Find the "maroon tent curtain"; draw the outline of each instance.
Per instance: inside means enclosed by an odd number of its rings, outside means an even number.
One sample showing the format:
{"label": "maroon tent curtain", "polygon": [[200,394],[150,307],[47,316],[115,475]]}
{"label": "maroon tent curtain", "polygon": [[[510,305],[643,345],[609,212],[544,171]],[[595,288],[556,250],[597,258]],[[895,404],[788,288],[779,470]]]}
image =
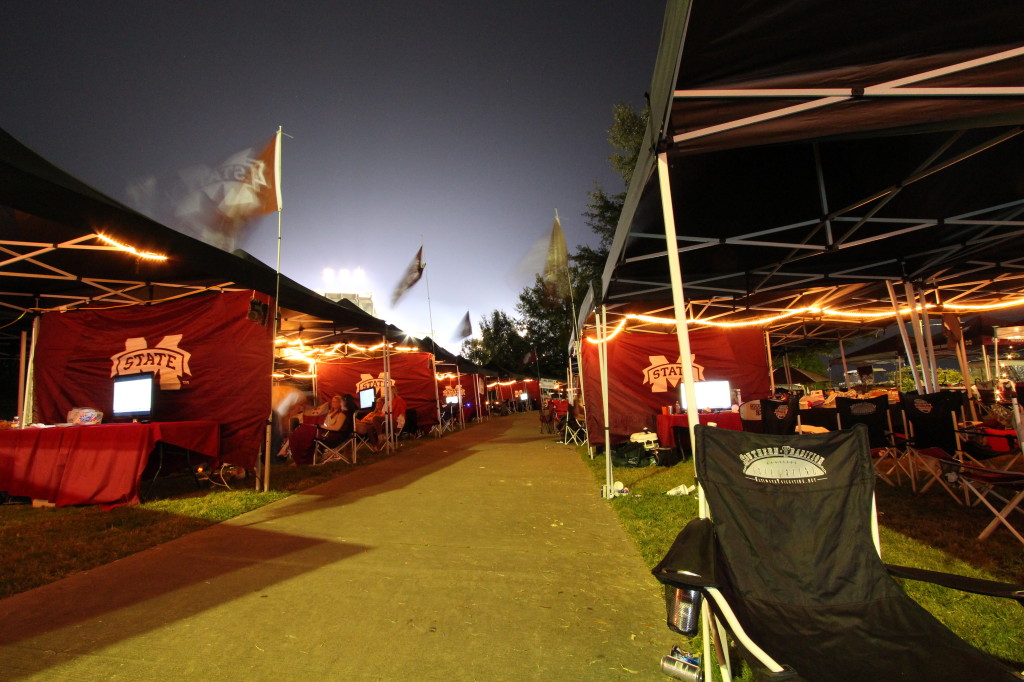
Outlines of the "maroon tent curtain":
{"label": "maroon tent curtain", "polygon": [[[462,402],[464,413],[464,418],[468,420],[481,413],[481,409],[479,403],[486,399],[485,376],[475,374],[462,374],[458,376],[448,375],[438,379],[438,395],[443,404],[449,396],[458,395],[457,387],[461,386]],[[482,395],[477,396],[477,386],[478,382]]]}
{"label": "maroon tent curtain", "polygon": [[[250,292],[227,292],[200,295],[146,306],[106,307],[100,303],[65,312],[47,312],[41,316],[34,366],[36,422],[63,423],[72,407],[92,407],[103,412],[105,422],[112,419],[113,379],[115,375],[150,371],[158,374],[160,387],[155,398],[152,419],[161,422],[207,420],[221,423],[220,460],[252,468],[257,458],[271,404],[272,327],[249,319]],[[266,304],[268,297],[256,294]]]}
{"label": "maroon tent curtain", "polygon": [[[390,355],[391,376],[398,394],[405,400],[408,408],[416,410],[419,427],[429,426],[437,423],[435,387],[435,375],[433,370],[431,354],[423,352],[403,352]],[[318,399],[322,401],[328,400],[333,395],[358,394],[357,384],[368,382],[382,393],[384,365],[383,358],[371,359],[357,359],[341,358],[320,363],[317,370],[317,381]]]}
{"label": "maroon tent curtain", "polygon": [[[622,332],[608,342],[609,400],[610,431],[615,441],[646,428],[655,429],[655,418],[663,406],[674,405],[680,398],[682,382],[678,340],[674,334],[659,334]],[[754,328],[721,330],[714,327],[690,331],[689,338],[697,380],[728,380],[732,389],[740,389],[743,401],[770,396],[770,376],[763,332]],[[603,442],[602,390],[597,345],[585,341],[582,345],[582,369],[588,419],[588,431],[592,442]]]}

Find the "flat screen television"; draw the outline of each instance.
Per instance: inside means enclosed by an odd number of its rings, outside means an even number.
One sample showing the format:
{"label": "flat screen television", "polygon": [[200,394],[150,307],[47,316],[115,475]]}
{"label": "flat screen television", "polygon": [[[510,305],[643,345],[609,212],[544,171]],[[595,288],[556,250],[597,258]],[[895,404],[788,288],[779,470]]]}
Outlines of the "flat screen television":
{"label": "flat screen television", "polygon": [[[732,396],[729,381],[699,381],[694,383],[698,410],[727,410],[732,408]],[[686,403],[685,386],[681,381],[679,385],[681,397],[680,402],[682,407],[686,410]]]}
{"label": "flat screen television", "polygon": [[456,404],[456,406],[459,402],[459,398],[457,395],[447,396],[444,401],[448,404]]}
{"label": "flat screen television", "polygon": [[524,392],[520,394],[520,399],[521,401],[525,401],[529,400],[529,395],[525,392]]}
{"label": "flat screen television", "polygon": [[376,397],[376,390],[372,387],[359,390],[359,409],[371,409],[375,407]]}
{"label": "flat screen television", "polygon": [[114,377],[112,415],[116,417],[137,419],[142,418],[147,419],[152,416],[154,391],[155,375],[151,373],[141,373]]}

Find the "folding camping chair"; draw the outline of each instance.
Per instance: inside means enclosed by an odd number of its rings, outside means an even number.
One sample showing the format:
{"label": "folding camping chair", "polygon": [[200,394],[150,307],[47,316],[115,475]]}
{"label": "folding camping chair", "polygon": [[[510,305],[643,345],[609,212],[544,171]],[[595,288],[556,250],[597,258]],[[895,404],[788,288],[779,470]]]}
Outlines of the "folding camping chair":
{"label": "folding camping chair", "polygon": [[[953,471],[961,464],[967,463],[975,466],[993,468],[984,463],[1006,455],[972,439],[961,440],[961,435],[968,435],[958,428],[958,409],[962,408],[961,396],[945,391],[929,394],[899,393],[905,421],[909,422],[907,447],[914,473],[914,489],[925,493],[936,482],[958,503],[964,504],[969,502],[969,496],[958,485]],[[918,490],[918,472],[928,477]]]}
{"label": "folding camping chair", "polygon": [[[709,608],[702,618],[707,653],[714,644],[719,664],[726,673],[730,666],[721,633],[724,623],[752,665],[769,673],[757,679],[801,679],[810,682],[846,682],[850,680],[1024,680],[998,661],[963,641],[904,593],[889,573],[959,589],[1015,599],[1024,606],[1024,585],[1008,585],[886,565],[880,559],[873,493],[875,475],[866,428],[859,424],[850,430],[795,436],[765,435],[696,426],[695,468],[711,517],[695,519],[683,529],[653,573],[673,597],[682,589],[690,598],[670,603]],[[669,613],[673,620],[686,609]]]}
{"label": "folding camping chair", "polygon": [[447,403],[441,407],[440,417],[440,421],[436,428],[436,435],[439,437],[445,433],[453,431],[456,427],[458,423],[457,405]]}
{"label": "folding camping chair", "polygon": [[420,438],[418,422],[418,416],[416,410],[412,408],[408,408],[405,412],[405,421],[397,437],[400,439],[409,438]]}
{"label": "folding camping chair", "polygon": [[739,414],[743,431],[758,433],[763,432],[760,400],[751,400],[742,403],[739,408]]}
{"label": "folding camping chair", "polygon": [[554,434],[554,420],[552,410],[544,405],[540,410],[539,418],[540,424],[540,434]]}
{"label": "folding camping chair", "polygon": [[863,424],[868,428],[869,439],[876,475],[888,484],[894,487],[901,482],[905,474],[909,480],[913,473],[909,458],[904,458],[903,453],[898,447],[893,430],[887,394],[873,398],[859,399],[844,397],[836,397],[835,403],[838,423],[840,428],[849,428],[858,423]]}
{"label": "folding camping chair", "polygon": [[963,486],[975,505],[980,503],[994,515],[993,520],[979,533],[978,540],[985,540],[1002,524],[1024,545],[1024,536],[1011,521],[1013,512],[1024,514],[1021,504],[1024,500],[1024,472],[996,470],[964,464],[946,467],[947,475],[949,479]]}
{"label": "folding camping chair", "polygon": [[585,422],[574,418],[567,415],[562,431],[562,444],[574,444],[585,445],[587,442],[587,435]]}
{"label": "folding camping chair", "polygon": [[[347,431],[336,435],[319,427],[316,437],[313,441],[313,452],[312,465],[322,465],[336,461],[343,461],[350,464],[356,464],[358,448],[361,437],[353,431]],[[346,455],[345,450],[351,447],[351,455]]]}
{"label": "folding camping chair", "polygon": [[760,399],[761,410],[762,430],[765,434],[785,435],[794,433],[799,418],[799,397],[794,395],[784,400]]}

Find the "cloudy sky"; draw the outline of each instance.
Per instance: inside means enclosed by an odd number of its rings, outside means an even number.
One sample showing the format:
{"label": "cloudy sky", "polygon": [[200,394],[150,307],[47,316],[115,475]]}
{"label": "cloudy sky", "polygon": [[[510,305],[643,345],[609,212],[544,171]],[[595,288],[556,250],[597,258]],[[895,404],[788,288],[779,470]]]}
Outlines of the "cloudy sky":
{"label": "cloudy sky", "polygon": [[[642,108],[653,70],[663,14],[663,0],[482,2],[478,0],[272,3],[213,0],[168,2],[11,0],[4,3],[4,39],[0,43],[0,126],[57,165],[118,200],[130,203],[128,187],[146,177],[169,177],[188,166],[217,163],[246,147],[266,144],[280,125],[284,128],[282,272],[310,288],[373,293],[378,316],[417,335],[433,334],[446,344],[467,310],[475,325],[495,308],[512,313],[519,290],[533,281],[527,256],[535,242],[548,237],[556,209],[570,245],[595,242],[581,215],[595,181],[611,191],[622,190],[621,181],[608,167],[607,131],[615,102]],[[277,219],[262,218],[239,245],[269,265],[276,262]],[[422,243],[428,276],[391,310],[389,293]]]}

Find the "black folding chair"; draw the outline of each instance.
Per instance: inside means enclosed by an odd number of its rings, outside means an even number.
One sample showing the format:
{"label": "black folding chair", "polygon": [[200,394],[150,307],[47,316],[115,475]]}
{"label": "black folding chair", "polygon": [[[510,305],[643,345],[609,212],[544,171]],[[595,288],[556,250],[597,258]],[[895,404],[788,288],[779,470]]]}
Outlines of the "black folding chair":
{"label": "black folding chair", "polygon": [[978,581],[926,571],[885,566],[880,559],[874,512],[874,473],[866,427],[859,425],[850,430],[794,436],[765,435],[696,426],[695,468],[711,515],[687,524],[653,574],[671,590],[694,591],[704,599],[676,599],[670,605],[707,603],[710,613],[705,619],[704,641],[715,642],[720,666],[728,666],[719,625],[726,626],[754,667],[767,673],[758,679],[798,679],[814,682],[848,682],[852,680],[952,680],[1021,681],[1021,677],[1000,662],[963,641],[903,592],[890,573],[1024,602],[1024,586]]}
{"label": "black folding chair", "polygon": [[[317,434],[313,441],[313,451],[312,464],[321,465],[336,461],[343,461],[350,464],[356,464],[360,440],[350,428],[341,431],[333,432],[322,428],[318,428]],[[350,416],[345,422],[351,426],[352,420]],[[351,449],[351,454],[346,454],[347,449]]]}
{"label": "black folding chair", "polygon": [[[972,436],[958,428],[958,417],[962,419],[962,397],[946,390],[930,394],[900,393],[900,399],[904,415],[909,424],[908,433],[908,453],[912,459],[915,476],[919,472],[928,477],[918,491],[924,492],[937,482],[957,503],[965,504],[969,502],[969,495],[959,486],[953,471],[964,463],[979,466],[986,466],[985,462],[1006,455],[969,437],[962,440],[961,436]],[[915,488],[921,482],[915,480]]]}
{"label": "black folding chair", "polygon": [[1021,505],[1024,500],[1024,472],[997,470],[965,464],[947,466],[947,474],[953,482],[958,483],[967,491],[969,500],[974,505],[981,504],[995,516],[977,537],[983,541],[1002,525],[1024,545],[1024,535],[1013,522],[1019,518],[1014,513],[1024,515]]}
{"label": "black folding chair", "polygon": [[792,396],[784,400],[760,399],[761,410],[762,430],[765,434],[787,435],[795,433],[799,415],[799,397]]}
{"label": "black folding chair", "polygon": [[909,480],[913,473],[908,456],[905,460],[903,453],[897,445],[893,431],[887,394],[873,398],[859,399],[838,396],[835,401],[837,417],[840,428],[849,428],[857,424],[863,424],[868,428],[869,440],[876,473],[880,478],[891,486],[895,486],[900,483],[905,474]]}
{"label": "black folding chair", "polygon": [[587,441],[587,435],[585,421],[577,419],[567,415],[562,432],[562,443],[569,444],[586,445]]}
{"label": "black folding chair", "polygon": [[415,409],[409,407],[405,412],[405,421],[398,436],[399,439],[408,438],[420,438],[420,433],[418,423],[418,415]]}

